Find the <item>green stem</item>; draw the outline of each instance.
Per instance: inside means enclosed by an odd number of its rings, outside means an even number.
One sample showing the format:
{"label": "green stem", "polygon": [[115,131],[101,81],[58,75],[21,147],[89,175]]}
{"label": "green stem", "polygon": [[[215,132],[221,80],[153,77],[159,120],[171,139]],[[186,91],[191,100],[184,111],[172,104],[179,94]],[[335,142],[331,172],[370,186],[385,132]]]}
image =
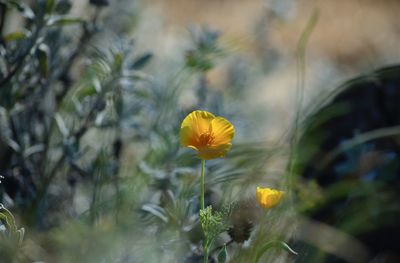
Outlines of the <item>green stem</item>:
{"label": "green stem", "polygon": [[[205,177],[204,173],[205,167],[205,161],[203,158],[201,161],[201,173],[200,192],[201,190],[200,197],[200,202],[201,210],[205,209],[205,204],[204,200],[205,192]],[[209,247],[206,241],[204,242],[203,243],[203,251],[204,255],[203,258],[203,262],[206,263],[208,262],[208,259]]]}
{"label": "green stem", "polygon": [[204,199],[205,191],[205,178],[204,174],[205,166],[205,161],[206,160],[202,159],[201,164],[201,193],[200,200],[201,210],[205,209]]}
{"label": "green stem", "polygon": [[209,246],[207,245],[202,245],[205,247],[203,248],[204,252],[203,261],[204,263],[208,263],[208,262]]}

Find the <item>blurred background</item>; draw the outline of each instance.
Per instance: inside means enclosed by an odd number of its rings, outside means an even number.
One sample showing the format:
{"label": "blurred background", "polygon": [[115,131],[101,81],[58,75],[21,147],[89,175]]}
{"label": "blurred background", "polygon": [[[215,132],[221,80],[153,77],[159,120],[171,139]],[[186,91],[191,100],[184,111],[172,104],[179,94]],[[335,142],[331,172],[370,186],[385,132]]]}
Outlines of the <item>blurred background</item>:
{"label": "blurred background", "polygon": [[[0,0],[0,149],[0,202],[14,214],[18,228],[25,227],[25,239],[19,245],[5,237],[12,232],[1,217],[0,262],[176,262],[201,262],[201,231],[198,219],[200,162],[192,151],[179,146],[179,128],[184,117],[193,110],[204,109],[229,119],[237,129],[232,150],[225,158],[209,161],[206,165],[206,203],[216,208],[233,207],[226,224],[228,228],[215,240],[211,255],[215,260],[223,245],[227,244],[228,262],[251,262],[267,241],[284,239],[300,254],[295,256],[278,249],[269,250],[259,262],[370,262],[396,262],[398,255],[390,245],[378,247],[372,242],[364,242],[362,233],[373,233],[368,239],[383,235],[380,227],[371,227],[384,216],[390,220],[385,235],[398,232],[396,220],[400,210],[397,204],[398,178],[397,124],[398,68],[384,72],[378,69],[397,64],[399,59],[400,24],[397,17],[400,10],[400,2],[395,0],[358,0],[336,1],[299,0],[84,0],[56,0],[22,1]],[[284,203],[270,211],[265,211],[255,202],[255,186],[279,188],[287,193]],[[329,155],[338,146],[366,132],[390,127],[395,128],[355,143],[360,149],[349,146],[333,157]],[[345,81],[358,77],[357,92],[341,96],[335,94],[353,88],[354,83]],[[331,115],[326,113],[334,104],[358,105],[344,110],[334,108]],[[302,47],[300,39],[308,29],[311,33]],[[368,181],[363,178],[372,172],[379,175]],[[327,158],[332,158],[319,168],[314,166]],[[398,244],[397,239],[389,239],[387,243]],[[370,210],[372,220],[364,214]],[[372,193],[384,192],[376,198]],[[355,225],[366,226],[360,230]]]}

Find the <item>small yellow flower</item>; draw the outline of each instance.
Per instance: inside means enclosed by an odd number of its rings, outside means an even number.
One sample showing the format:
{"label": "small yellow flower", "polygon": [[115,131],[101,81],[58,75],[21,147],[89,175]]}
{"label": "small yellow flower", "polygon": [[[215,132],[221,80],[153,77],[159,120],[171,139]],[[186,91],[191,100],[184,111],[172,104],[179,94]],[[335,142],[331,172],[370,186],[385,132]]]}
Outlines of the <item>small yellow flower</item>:
{"label": "small yellow flower", "polygon": [[264,208],[272,208],[278,205],[281,201],[284,195],[284,192],[282,191],[277,190],[269,188],[265,188],[257,187],[256,196],[257,202]]}
{"label": "small yellow flower", "polygon": [[189,114],[182,122],[180,132],[180,141],[183,146],[191,148],[198,151],[199,157],[205,160],[223,157],[231,147],[231,141],[235,133],[234,126],[229,121],[222,117],[215,117],[211,112],[197,110]]}

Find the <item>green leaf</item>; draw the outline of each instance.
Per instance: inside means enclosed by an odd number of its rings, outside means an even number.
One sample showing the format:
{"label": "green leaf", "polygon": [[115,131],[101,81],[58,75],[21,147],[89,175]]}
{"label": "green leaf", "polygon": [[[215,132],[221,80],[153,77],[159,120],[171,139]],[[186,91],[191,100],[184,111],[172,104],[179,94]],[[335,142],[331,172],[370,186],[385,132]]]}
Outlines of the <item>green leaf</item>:
{"label": "green leaf", "polygon": [[290,253],[295,254],[293,255],[298,255],[298,253],[293,250],[288,244],[283,241],[269,241],[271,242],[267,242],[259,251],[255,259],[254,263],[257,263],[265,252],[271,248],[277,248],[285,250]]}
{"label": "green leaf", "polygon": [[21,245],[23,241],[25,233],[25,229],[23,228],[20,229],[16,231],[18,239],[18,243]]}
{"label": "green leaf", "polygon": [[168,219],[165,213],[165,210],[162,208],[156,205],[152,204],[146,204],[142,206],[141,209],[142,210],[151,214],[158,218],[165,223],[169,222],[168,221]]}
{"label": "green leaf", "polygon": [[82,19],[77,17],[56,16],[55,16],[54,16],[48,20],[47,25],[50,26],[60,26],[71,25],[80,24],[85,22],[86,21]]}
{"label": "green leaf", "polygon": [[8,230],[9,236],[13,240],[18,242],[18,244],[22,244],[23,238],[24,238],[25,230],[26,229],[22,228],[18,230],[16,225],[15,223],[15,219],[11,212],[5,208],[3,204],[0,203],[0,221],[4,223],[7,230]]}
{"label": "green leaf", "polygon": [[15,233],[17,230],[17,228],[15,224],[15,220],[14,217],[10,211],[5,208],[3,204],[0,203],[0,220],[4,222],[6,227],[11,233]]}
{"label": "green leaf", "polygon": [[22,31],[15,31],[17,32],[13,32],[8,34],[4,36],[4,39],[6,42],[15,41],[23,39],[27,37],[27,33],[26,33]]}
{"label": "green leaf", "polygon": [[102,90],[102,86],[100,80],[98,78],[94,78],[92,81],[93,86],[96,92],[96,93],[100,93]]}
{"label": "green leaf", "polygon": [[0,1],[0,3],[3,3],[10,7],[14,7],[15,8],[20,12],[24,15],[23,16],[29,19],[34,19],[35,17],[35,15],[31,8],[25,4],[23,3],[19,3],[18,1],[14,1],[10,0],[11,1]]}
{"label": "green leaf", "polygon": [[44,145],[42,144],[37,144],[33,145],[28,147],[29,148],[24,149],[23,154],[24,158],[26,158],[32,155],[43,151],[44,149]]}
{"label": "green leaf", "polygon": [[138,70],[142,68],[152,59],[153,55],[150,53],[146,53],[135,60],[129,68],[131,69]]}
{"label": "green leaf", "polygon": [[9,137],[8,137],[4,138],[4,139],[8,146],[12,148],[15,152],[20,152],[21,150],[21,146],[15,141],[11,138]]}
{"label": "green leaf", "polygon": [[96,83],[91,84],[93,85],[88,85],[81,88],[76,92],[76,95],[75,95],[78,100],[81,100],[87,97],[92,96],[98,93],[97,90],[98,88]]}
{"label": "green leaf", "polygon": [[47,0],[46,3],[46,5],[45,10],[47,14],[51,13],[53,10],[55,4],[55,0]]}
{"label": "green leaf", "polygon": [[56,121],[58,127],[61,133],[64,137],[68,137],[70,133],[70,132],[65,123],[63,119],[59,113],[56,113],[54,117]]}
{"label": "green leaf", "polygon": [[114,67],[116,71],[120,71],[122,67],[123,61],[123,57],[121,53],[115,53],[114,56]]}
{"label": "green leaf", "polygon": [[218,262],[218,263],[222,263],[226,262],[227,258],[227,251],[226,246],[225,244],[219,253],[217,258]]}
{"label": "green leaf", "polygon": [[48,77],[49,69],[49,57],[50,51],[49,47],[45,44],[43,43],[41,44],[40,44],[37,50],[37,57],[38,57],[40,73],[41,73],[42,77],[46,78]]}

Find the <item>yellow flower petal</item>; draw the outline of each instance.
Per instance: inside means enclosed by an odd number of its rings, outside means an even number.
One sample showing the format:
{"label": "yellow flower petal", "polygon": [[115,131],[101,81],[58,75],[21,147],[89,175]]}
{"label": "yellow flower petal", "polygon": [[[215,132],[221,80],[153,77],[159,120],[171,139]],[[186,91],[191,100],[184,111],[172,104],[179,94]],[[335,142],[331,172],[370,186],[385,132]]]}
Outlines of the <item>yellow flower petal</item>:
{"label": "yellow flower petal", "polygon": [[272,208],[278,205],[281,201],[283,199],[284,193],[285,192],[269,188],[265,188],[257,187],[256,196],[257,202],[264,208],[268,208],[266,209]]}
{"label": "yellow flower petal", "polygon": [[202,159],[206,160],[213,159],[217,158],[224,157],[227,152],[228,151],[229,151],[232,145],[230,143],[228,144],[227,144],[215,146],[204,147],[199,149],[199,155]]}
{"label": "yellow flower petal", "polygon": [[211,122],[211,124],[212,132],[214,136],[213,145],[228,144],[232,139],[234,137],[235,131],[234,127],[229,121],[222,117],[215,117]]}
{"label": "yellow flower petal", "polygon": [[191,113],[184,119],[181,125],[180,136],[180,141],[183,146],[193,146],[198,148],[198,140],[202,134],[209,132],[211,122],[215,117],[214,115],[206,111],[202,111],[198,110]]}

